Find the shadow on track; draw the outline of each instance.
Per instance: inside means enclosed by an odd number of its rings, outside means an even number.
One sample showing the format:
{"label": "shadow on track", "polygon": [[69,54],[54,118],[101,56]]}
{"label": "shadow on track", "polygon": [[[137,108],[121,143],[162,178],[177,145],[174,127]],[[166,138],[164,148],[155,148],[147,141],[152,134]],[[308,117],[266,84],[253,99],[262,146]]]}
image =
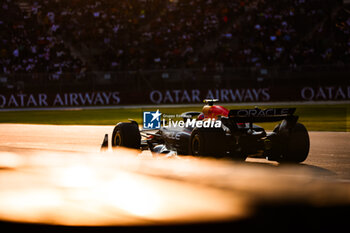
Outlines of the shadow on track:
{"label": "shadow on track", "polygon": [[299,171],[320,175],[324,177],[327,176],[335,176],[338,174],[326,168],[325,168],[313,165],[301,163],[302,164],[288,164],[270,163],[263,161],[245,161],[247,162],[241,164],[247,165],[249,167],[259,167],[271,169],[279,169],[290,168],[294,168],[298,171]]}

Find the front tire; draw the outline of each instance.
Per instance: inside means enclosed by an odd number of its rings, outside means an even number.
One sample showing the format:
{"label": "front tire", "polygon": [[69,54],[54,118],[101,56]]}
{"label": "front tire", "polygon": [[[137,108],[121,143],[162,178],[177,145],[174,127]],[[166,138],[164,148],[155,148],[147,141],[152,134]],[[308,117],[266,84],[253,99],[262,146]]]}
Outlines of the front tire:
{"label": "front tire", "polygon": [[137,123],[119,122],[115,127],[113,131],[112,138],[112,147],[114,151],[117,147],[124,147],[136,149],[140,149],[141,139],[141,137],[139,129]]}

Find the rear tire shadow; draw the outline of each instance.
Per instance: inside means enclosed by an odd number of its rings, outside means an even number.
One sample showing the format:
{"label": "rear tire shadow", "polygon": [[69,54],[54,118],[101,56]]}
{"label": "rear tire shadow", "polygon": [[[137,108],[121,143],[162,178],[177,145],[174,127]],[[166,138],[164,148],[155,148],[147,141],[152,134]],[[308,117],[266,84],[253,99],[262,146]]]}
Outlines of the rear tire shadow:
{"label": "rear tire shadow", "polygon": [[269,168],[278,170],[279,169],[290,168],[294,168],[298,170],[298,172],[303,172],[315,174],[323,176],[335,176],[338,174],[328,169],[314,165],[312,165],[304,163],[297,164],[291,163],[280,163],[265,161],[252,161],[255,159],[249,159],[251,160],[245,162],[244,164],[248,166],[252,166]]}

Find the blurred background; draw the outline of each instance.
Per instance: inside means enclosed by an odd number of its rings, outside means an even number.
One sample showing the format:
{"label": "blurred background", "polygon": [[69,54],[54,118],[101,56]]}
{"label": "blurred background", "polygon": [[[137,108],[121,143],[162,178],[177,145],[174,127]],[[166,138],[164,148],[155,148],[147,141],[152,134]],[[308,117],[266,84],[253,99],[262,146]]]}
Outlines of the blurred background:
{"label": "blurred background", "polygon": [[[349,76],[350,72],[350,20],[349,1],[345,0],[247,0],[133,0],[127,1],[107,0],[3,0],[0,7],[0,106],[4,108],[134,104],[200,103],[204,98],[213,96],[223,102],[309,101],[350,100]],[[114,98],[88,101],[92,94],[98,92],[110,92]],[[62,96],[62,101],[54,99],[58,93],[68,93],[68,100]],[[165,90],[173,91],[168,98]],[[74,94],[85,93],[81,97]],[[28,100],[32,93],[34,99]],[[11,93],[15,95],[11,101]]]}

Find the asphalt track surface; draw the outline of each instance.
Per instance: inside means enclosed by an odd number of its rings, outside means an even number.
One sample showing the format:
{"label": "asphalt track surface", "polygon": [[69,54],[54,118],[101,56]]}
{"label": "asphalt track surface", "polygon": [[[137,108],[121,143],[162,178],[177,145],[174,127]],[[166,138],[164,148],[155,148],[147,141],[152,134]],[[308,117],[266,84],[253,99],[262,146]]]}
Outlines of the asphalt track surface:
{"label": "asphalt track surface", "polygon": [[114,126],[64,126],[42,125],[0,124],[0,224],[2,228],[9,227],[14,231],[30,231],[43,232],[64,230],[78,232],[126,231],[167,232],[189,231],[193,232],[238,230],[255,232],[262,230],[277,232],[314,231],[327,232],[348,226],[350,207],[350,132],[310,132],[311,147],[309,156],[305,162],[299,165],[282,165],[262,159],[249,158],[243,163],[222,159],[197,158],[188,156],[154,156],[150,153],[123,149],[114,152],[110,149],[106,152],[100,152],[100,147],[105,133],[111,134]]}

